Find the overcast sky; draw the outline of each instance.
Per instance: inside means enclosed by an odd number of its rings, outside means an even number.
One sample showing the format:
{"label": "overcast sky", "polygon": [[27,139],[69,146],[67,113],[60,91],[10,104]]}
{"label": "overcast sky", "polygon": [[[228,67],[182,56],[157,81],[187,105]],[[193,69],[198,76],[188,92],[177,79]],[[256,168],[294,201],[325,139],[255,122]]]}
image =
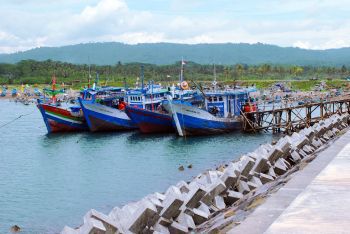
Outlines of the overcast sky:
{"label": "overcast sky", "polygon": [[350,46],[350,0],[209,0],[0,0],[0,53],[8,53],[43,46],[59,46],[80,43],[114,41],[132,44],[144,42],[214,43],[236,42],[254,43],[259,42],[284,46],[291,46],[312,49],[319,49],[336,48]]}

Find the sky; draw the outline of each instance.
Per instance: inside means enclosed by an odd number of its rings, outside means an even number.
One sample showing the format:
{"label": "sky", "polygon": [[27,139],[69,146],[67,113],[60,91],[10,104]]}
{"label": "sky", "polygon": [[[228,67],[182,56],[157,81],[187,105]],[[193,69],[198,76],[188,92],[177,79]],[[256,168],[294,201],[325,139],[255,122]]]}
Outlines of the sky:
{"label": "sky", "polygon": [[133,44],[139,43],[170,42],[195,44],[200,43],[261,43],[272,44],[286,47],[290,46],[308,49],[324,49],[346,47],[350,47],[350,18],[349,14],[350,0],[212,0],[0,0],[0,53],[11,53],[46,46],[58,46],[94,42],[108,42],[112,41]]}

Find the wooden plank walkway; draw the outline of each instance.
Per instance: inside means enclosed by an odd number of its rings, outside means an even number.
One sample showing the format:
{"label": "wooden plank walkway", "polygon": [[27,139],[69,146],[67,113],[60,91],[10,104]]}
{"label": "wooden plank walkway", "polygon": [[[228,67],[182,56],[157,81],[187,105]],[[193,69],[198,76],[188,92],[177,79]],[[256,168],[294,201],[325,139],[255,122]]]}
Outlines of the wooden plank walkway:
{"label": "wooden plank walkway", "polygon": [[350,98],[346,98],[342,99],[337,99],[330,101],[306,104],[294,106],[292,105],[287,107],[253,112],[243,113],[243,130],[248,132],[251,131],[255,132],[260,131],[272,131],[273,133],[284,132],[290,133],[306,127],[311,126],[319,121],[337,113],[339,114],[348,112],[350,114]]}

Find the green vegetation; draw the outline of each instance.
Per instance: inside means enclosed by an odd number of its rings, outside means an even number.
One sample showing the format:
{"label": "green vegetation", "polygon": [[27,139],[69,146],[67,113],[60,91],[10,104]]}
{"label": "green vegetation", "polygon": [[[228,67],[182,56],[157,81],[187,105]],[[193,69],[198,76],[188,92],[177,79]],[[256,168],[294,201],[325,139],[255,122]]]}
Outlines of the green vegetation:
{"label": "green vegetation", "polygon": [[[79,65],[48,60],[40,62],[32,60],[25,60],[15,64],[0,64],[0,84],[14,85],[25,84],[49,84],[53,75],[57,77],[58,83],[63,83],[74,88],[80,88],[88,84],[89,74],[89,69],[92,76],[90,83],[95,79],[95,74],[98,73],[101,85],[108,85],[123,86],[125,81],[128,86],[134,86],[137,79],[140,75],[140,63],[130,63],[126,64],[118,63],[114,65],[96,66],[98,65]],[[321,83],[321,80],[325,80],[328,87],[338,88],[347,85],[346,77],[350,76],[350,71],[346,66],[336,67],[292,66],[287,66],[266,64],[258,65],[237,64],[233,65],[216,65],[217,80],[222,84],[231,84],[236,83],[240,85],[247,86],[255,85],[259,88],[267,88],[278,82],[283,82],[293,89],[298,90],[310,90],[316,85]],[[168,84],[177,83],[179,79],[180,67],[180,62],[169,65],[163,65],[143,64],[145,69],[145,82],[153,80],[157,83]],[[184,68],[184,72],[185,80],[189,81],[194,80],[209,83],[213,80],[213,65],[203,65],[188,61]]]}
{"label": "green vegetation", "polygon": [[170,43],[148,43],[131,45],[113,42],[107,42],[105,43],[91,43],[49,48],[50,47],[43,47],[12,54],[0,54],[0,63],[16,63],[25,60],[32,59],[38,61],[43,61],[50,59],[57,61],[81,64],[113,65],[119,62],[125,63],[137,62],[161,65],[171,64],[180,60],[183,56],[185,60],[193,61],[200,64],[210,64],[214,62],[218,64],[228,65],[241,63],[251,65],[271,64],[307,66],[335,66],[339,67],[345,64],[350,64],[350,48],[333,49],[325,50],[307,50],[298,48],[274,46],[260,43],[254,44],[239,43],[237,44],[230,43],[214,44],[194,44],[194,45]]}

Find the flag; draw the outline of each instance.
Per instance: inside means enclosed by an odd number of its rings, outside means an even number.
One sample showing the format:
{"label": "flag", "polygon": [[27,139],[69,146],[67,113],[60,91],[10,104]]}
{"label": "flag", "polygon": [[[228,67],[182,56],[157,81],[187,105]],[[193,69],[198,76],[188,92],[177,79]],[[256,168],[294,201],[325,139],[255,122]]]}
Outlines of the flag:
{"label": "flag", "polygon": [[182,61],[182,65],[186,65],[186,63],[183,59]]}

